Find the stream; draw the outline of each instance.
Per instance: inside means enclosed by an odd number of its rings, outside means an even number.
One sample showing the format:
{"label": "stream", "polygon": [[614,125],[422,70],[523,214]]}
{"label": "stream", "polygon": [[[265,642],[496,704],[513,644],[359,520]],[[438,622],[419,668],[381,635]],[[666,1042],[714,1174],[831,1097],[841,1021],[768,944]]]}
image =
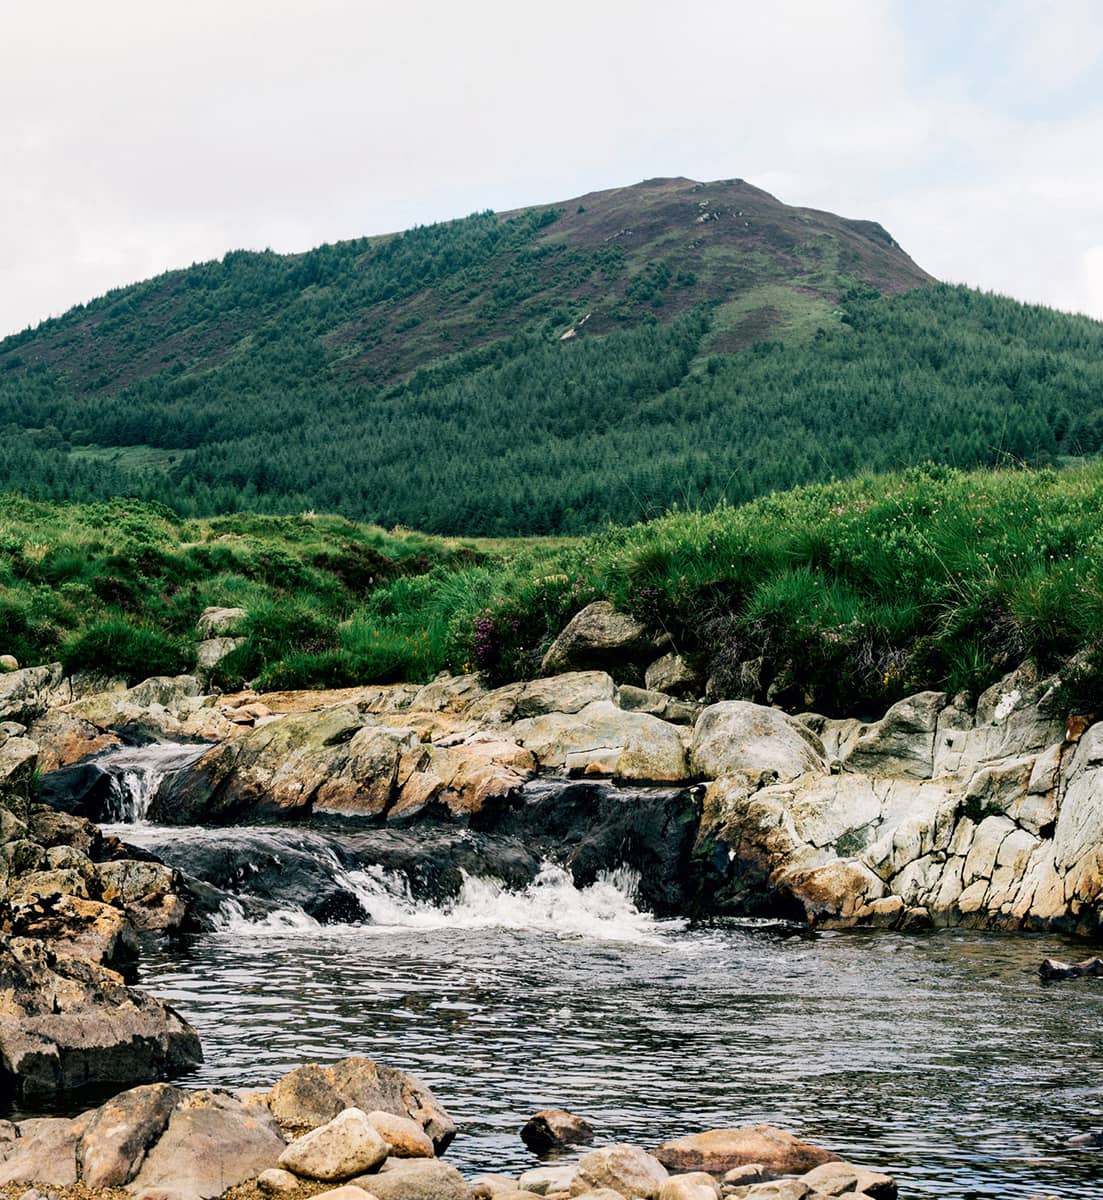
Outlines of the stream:
{"label": "stream", "polygon": [[[464,1172],[521,1170],[535,1163],[516,1131],[540,1107],[564,1107],[593,1121],[601,1141],[656,1142],[703,1129],[758,1122],[773,1123],[898,1178],[902,1198],[1103,1197],[1103,1152],[1065,1146],[1070,1136],[1103,1128],[1103,980],[1043,985],[1035,973],[1042,957],[1082,957],[1092,949],[1054,936],[1004,935],[956,930],[916,935],[885,932],[810,933],[778,921],[734,921],[702,925],[654,917],[636,904],[639,878],[631,869],[608,870],[584,888],[550,861],[531,880],[506,887],[470,869],[471,862],[513,862],[516,849],[452,829],[403,833],[338,824],[209,828],[156,826],[139,820],[162,777],[181,765],[166,751],[128,752],[121,792],[137,798],[113,811],[128,820],[104,828],[231,893],[216,909],[212,929],[181,945],[146,949],[140,984],[176,1006],[200,1032],[207,1061],[184,1081],[190,1085],[263,1086],[300,1063],[363,1054],[418,1074],[432,1087],[462,1129],[447,1157]],[[411,841],[432,858],[435,839],[459,866],[459,892],[444,898],[408,867]],[[315,891],[308,867],[353,899],[316,919],[302,893]],[[297,903],[280,894],[281,871],[301,884]]]}

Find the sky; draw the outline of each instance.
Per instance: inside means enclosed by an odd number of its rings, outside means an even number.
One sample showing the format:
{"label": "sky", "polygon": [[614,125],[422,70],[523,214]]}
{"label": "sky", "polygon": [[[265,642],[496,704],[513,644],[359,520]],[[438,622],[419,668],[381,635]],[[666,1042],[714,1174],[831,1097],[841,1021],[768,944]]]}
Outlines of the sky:
{"label": "sky", "polygon": [[15,332],[109,289],[239,248],[288,251],[485,210],[548,203],[657,176],[745,179],[792,203],[880,221],[921,266],[940,278],[1103,318],[1103,0],[692,0],[557,0],[553,5],[501,0],[38,0],[6,7],[0,59],[0,335]]}

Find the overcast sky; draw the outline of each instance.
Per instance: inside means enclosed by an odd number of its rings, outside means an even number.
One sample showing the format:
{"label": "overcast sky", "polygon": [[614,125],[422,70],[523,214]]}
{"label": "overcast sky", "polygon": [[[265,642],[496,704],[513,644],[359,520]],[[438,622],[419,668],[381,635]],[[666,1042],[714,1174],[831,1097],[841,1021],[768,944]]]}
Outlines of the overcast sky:
{"label": "overcast sky", "polygon": [[291,250],[483,210],[547,202],[664,174],[707,180],[740,176],[790,202],[881,221],[920,265],[940,277],[1103,317],[1103,0],[554,0],[359,0],[39,0],[5,6],[0,58],[0,334],[12,332],[117,286],[240,247]]}

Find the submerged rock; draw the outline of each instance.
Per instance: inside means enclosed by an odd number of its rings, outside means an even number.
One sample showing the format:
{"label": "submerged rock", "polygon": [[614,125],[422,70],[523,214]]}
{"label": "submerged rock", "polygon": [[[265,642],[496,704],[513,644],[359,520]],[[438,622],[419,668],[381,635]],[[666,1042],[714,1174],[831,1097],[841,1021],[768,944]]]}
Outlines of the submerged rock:
{"label": "submerged rock", "polygon": [[1039,973],[1043,980],[1060,980],[1090,976],[1098,977],[1103,976],[1103,957],[1097,956],[1071,964],[1050,958],[1044,959],[1039,968]]}

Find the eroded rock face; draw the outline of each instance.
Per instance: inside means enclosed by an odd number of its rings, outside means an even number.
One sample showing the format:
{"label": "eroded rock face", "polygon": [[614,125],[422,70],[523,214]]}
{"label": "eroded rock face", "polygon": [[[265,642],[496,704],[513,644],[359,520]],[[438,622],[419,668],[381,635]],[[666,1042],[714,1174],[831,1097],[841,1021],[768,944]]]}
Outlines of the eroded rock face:
{"label": "eroded rock face", "polygon": [[203,1058],[195,1030],[167,1005],[125,985],[119,974],[86,961],[54,954],[43,942],[27,938],[14,938],[0,944],[0,1081],[18,1098],[42,1100],[59,1092],[93,1084],[143,1082],[196,1065]]}

